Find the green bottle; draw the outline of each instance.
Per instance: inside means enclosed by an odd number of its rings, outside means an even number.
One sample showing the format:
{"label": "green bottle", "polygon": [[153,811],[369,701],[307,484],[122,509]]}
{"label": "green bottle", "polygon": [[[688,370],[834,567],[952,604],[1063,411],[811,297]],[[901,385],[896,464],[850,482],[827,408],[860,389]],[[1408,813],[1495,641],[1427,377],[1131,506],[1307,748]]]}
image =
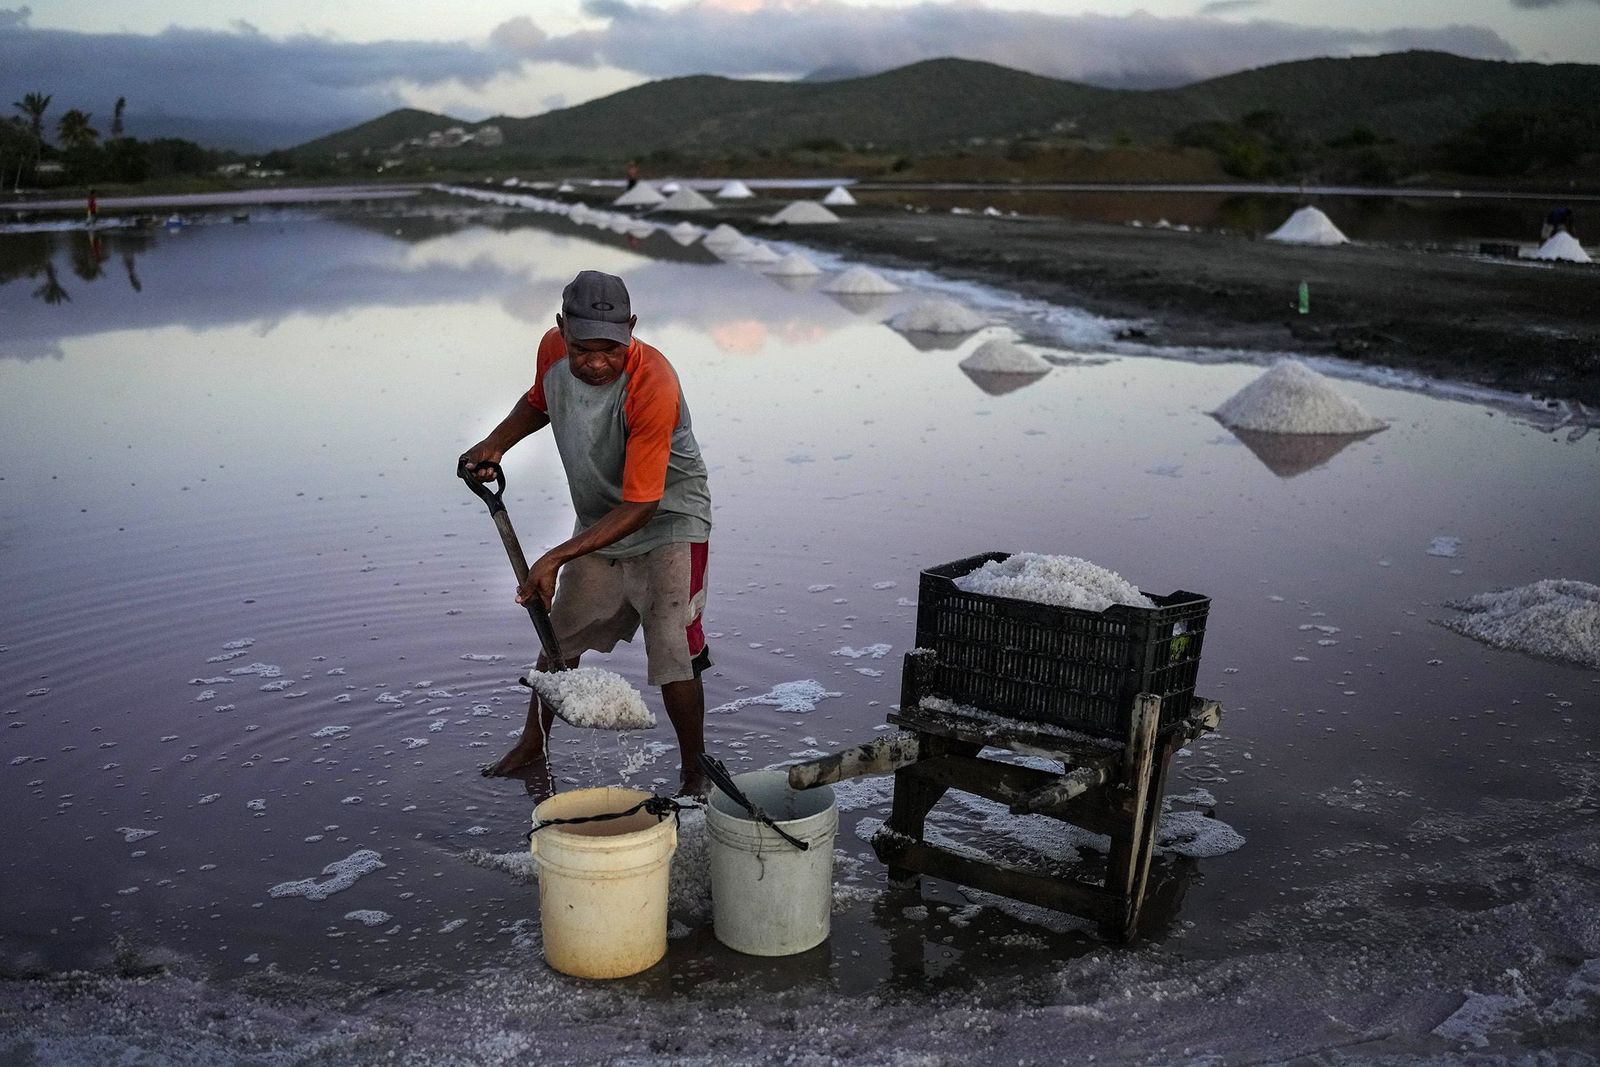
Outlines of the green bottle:
{"label": "green bottle", "polygon": [[1298,302],[1297,306],[1299,314],[1306,315],[1310,313],[1310,292],[1308,283],[1303,280],[1299,283],[1298,292]]}

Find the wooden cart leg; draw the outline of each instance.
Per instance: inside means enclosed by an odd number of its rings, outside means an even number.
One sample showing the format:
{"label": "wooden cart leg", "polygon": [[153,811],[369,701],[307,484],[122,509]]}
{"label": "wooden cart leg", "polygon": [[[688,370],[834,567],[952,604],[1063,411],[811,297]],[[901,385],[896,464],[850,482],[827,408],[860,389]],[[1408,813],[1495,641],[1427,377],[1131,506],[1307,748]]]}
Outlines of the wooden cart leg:
{"label": "wooden cart leg", "polygon": [[1155,842],[1158,836],[1168,770],[1177,746],[1175,739],[1169,737],[1160,743],[1156,752],[1145,813],[1145,825],[1142,832],[1142,843],[1136,854],[1137,862],[1136,876],[1130,897],[1123,939],[1131,942],[1136,933],[1147,889]]}
{"label": "wooden cart leg", "polygon": [[1156,753],[1156,737],[1162,702],[1152,694],[1139,694],[1131,717],[1129,743],[1126,748],[1121,780],[1123,800],[1119,817],[1120,827],[1112,832],[1112,847],[1108,862],[1106,889],[1122,901],[1122,922],[1104,924],[1102,933],[1126,942],[1132,935],[1128,920],[1138,913],[1133,900],[1146,847],[1153,844],[1153,834],[1146,834],[1147,819]]}
{"label": "wooden cart leg", "polygon": [[[923,841],[926,816],[951,787],[922,778],[909,767],[895,772],[891,813],[885,825],[886,830],[914,841]],[[981,746],[919,732],[918,763],[948,754],[975,755]],[[918,874],[890,863],[888,867],[889,882],[899,887],[916,886]]]}

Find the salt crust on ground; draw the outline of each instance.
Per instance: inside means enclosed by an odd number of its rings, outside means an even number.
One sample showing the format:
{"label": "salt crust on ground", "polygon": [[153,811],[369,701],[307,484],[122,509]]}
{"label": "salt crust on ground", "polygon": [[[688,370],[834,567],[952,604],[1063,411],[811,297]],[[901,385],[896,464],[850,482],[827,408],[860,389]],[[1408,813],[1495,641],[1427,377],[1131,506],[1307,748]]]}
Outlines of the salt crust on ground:
{"label": "salt crust on ground", "polygon": [[958,365],[966,370],[1002,374],[1039,374],[1048,372],[1052,366],[1040,356],[1004,339],[994,339],[983,344]]}
{"label": "salt crust on ground", "polygon": [[857,201],[844,186],[834,186],[822,200],[822,204],[830,206],[857,206]]}
{"label": "salt crust on ground", "polygon": [[768,268],[765,273],[782,277],[805,277],[819,275],[822,271],[805,256],[798,252],[792,252]]}
{"label": "salt crust on ground", "polygon": [[1592,259],[1579,242],[1569,233],[1564,231],[1555,234],[1548,240],[1533,254],[1532,258],[1540,260],[1573,262],[1578,263],[1591,263]]}
{"label": "salt crust on ground", "polygon": [[1517,651],[1600,669],[1600,586],[1575,580],[1547,579],[1524,586],[1475,596],[1446,605],[1467,613],[1442,622],[1447,628],[1495,647]]}
{"label": "salt crust on ground", "polygon": [[862,266],[854,266],[831,279],[821,287],[822,292],[832,293],[865,295],[901,293],[901,288],[870,269]]}
{"label": "salt crust on ground", "polygon": [[1342,395],[1328,379],[1296,360],[1283,359],[1219,407],[1214,414],[1224,424],[1238,429],[1287,434],[1349,434],[1368,433],[1384,428],[1387,424],[1369,414],[1356,402]]}
{"label": "salt crust on ground", "polygon": [[1045,555],[1036,553],[1017,553],[1003,560],[991,560],[975,570],[954,579],[954,584],[965,591],[1098,612],[1116,604],[1149,608],[1156,606],[1134,586],[1114,572],[1077,557]]}
{"label": "salt crust on ground", "polygon": [[709,210],[714,206],[712,202],[691,187],[684,186],[679,188],[669,196],[659,206],[661,210],[680,211],[694,211]]}
{"label": "salt crust on ground", "polygon": [[576,727],[604,730],[630,730],[647,729],[656,726],[655,716],[645,704],[639,692],[621,676],[597,667],[579,667],[573,670],[550,672],[529,672],[528,683],[540,697],[550,702],[562,720]]}
{"label": "salt crust on ground", "polygon": [[745,199],[755,197],[753,191],[743,182],[739,180],[733,180],[726,183],[716,192],[715,196],[720,199]]}
{"label": "salt crust on ground", "polygon": [[614,206],[649,206],[660,205],[666,198],[647,182],[641,181],[612,201]]}
{"label": "salt crust on ground", "polygon": [[329,864],[323,868],[322,874],[329,877],[327,881],[319,882],[314,878],[276,884],[268,891],[271,897],[302,896],[309,900],[320,901],[335,893],[348,889],[362,877],[387,866],[381,859],[381,853],[368,849],[362,849],[341,860]]}
{"label": "salt crust on ground", "polygon": [[955,301],[942,298],[934,298],[922,302],[890,319],[889,325],[898,331],[948,334],[967,334],[983,328],[986,324],[978,315]]}
{"label": "salt crust on ground", "polygon": [[1341,232],[1325,214],[1315,207],[1307,206],[1295,211],[1281,227],[1267,236],[1268,240],[1285,243],[1312,245],[1334,245],[1349,243],[1349,238]]}
{"label": "salt crust on ground", "polygon": [[[1495,799],[1470,812],[1439,813],[1392,830],[1401,845],[1357,869],[1330,871],[1280,902],[1267,898],[1226,931],[1227,952],[1189,950],[1197,931],[1178,930],[1131,947],[1054,952],[1050,935],[1026,925],[997,940],[1017,950],[1018,966],[991,974],[925,969],[920,951],[884,982],[884,996],[846,992],[800,975],[784,988],[753,989],[740,975],[712,975],[687,984],[663,1013],[655,984],[579,982],[553,973],[539,962],[537,936],[500,939],[455,982],[373,996],[371,987],[327,976],[263,970],[245,983],[190,977],[184,965],[149,978],[123,979],[86,973],[0,983],[0,1061],[28,1063],[316,1063],[429,1062],[465,1064],[697,1063],[713,1067],[754,1062],[849,1063],[870,1067],[1039,1061],[1042,1049],[1071,1048],[1076,1059],[1109,1063],[1318,1063],[1402,1067],[1470,1061],[1483,1067],[1538,1063],[1594,1064],[1594,1021],[1600,1011],[1600,918],[1592,904],[1600,887],[1600,828],[1590,813],[1600,782],[1590,761],[1561,762],[1543,766],[1571,800],[1550,804]],[[1453,863],[1408,855],[1403,843],[1424,838],[1463,842]]]}
{"label": "salt crust on ground", "polygon": [[758,696],[740,698],[709,710],[712,714],[732,712],[744,707],[753,705],[772,706],[784,713],[800,713],[813,711],[821,700],[841,696],[840,692],[829,691],[816,680],[804,679],[778,684],[767,692]]}
{"label": "salt crust on ground", "polygon": [[798,200],[792,202],[770,217],[769,222],[775,224],[803,225],[834,224],[840,222],[840,217],[817,201]]}

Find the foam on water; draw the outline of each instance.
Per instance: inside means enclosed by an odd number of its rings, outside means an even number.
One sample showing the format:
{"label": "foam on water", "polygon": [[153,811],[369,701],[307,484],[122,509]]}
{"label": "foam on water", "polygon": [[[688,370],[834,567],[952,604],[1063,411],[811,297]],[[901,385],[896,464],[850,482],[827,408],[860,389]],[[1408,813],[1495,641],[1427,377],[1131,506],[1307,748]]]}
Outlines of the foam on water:
{"label": "foam on water", "polygon": [[713,714],[729,713],[747,706],[758,705],[775,707],[781,713],[801,713],[813,711],[821,700],[842,696],[841,692],[829,691],[818,681],[809,679],[780,683],[765,693],[758,696],[740,698],[709,710]]}
{"label": "foam on water", "polygon": [[349,889],[362,877],[387,866],[381,859],[381,853],[368,849],[360,849],[344,859],[330,863],[322,869],[322,875],[327,876],[327,880],[319,882],[315,877],[280,883],[269,888],[269,896],[276,897],[300,896],[313,901],[320,901],[335,893]]}

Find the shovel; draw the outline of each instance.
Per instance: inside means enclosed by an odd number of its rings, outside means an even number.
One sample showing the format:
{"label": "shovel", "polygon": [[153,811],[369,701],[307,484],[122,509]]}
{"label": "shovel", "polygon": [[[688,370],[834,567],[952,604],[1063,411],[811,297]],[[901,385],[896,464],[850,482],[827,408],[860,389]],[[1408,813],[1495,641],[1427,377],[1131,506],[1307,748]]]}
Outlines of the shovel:
{"label": "shovel", "polygon": [[804,851],[809,850],[809,843],[796,838],[781,828],[760,808],[752,803],[734,781],[723,762],[703,752],[699,757],[702,768],[717,788],[742,807],[758,822],[769,827],[797,849]]}
{"label": "shovel", "polygon": [[[469,468],[465,462],[458,467],[458,474],[472,492],[485,502],[496,525],[520,586],[528,576],[529,568],[503,502],[506,484],[502,469],[495,463],[486,461]],[[532,621],[550,670],[559,671],[568,669],[552,624],[541,597],[533,595],[524,604]],[[480,481],[474,474],[480,471],[488,471],[492,477],[487,481]],[[554,703],[546,700],[552,711],[559,712]],[[489,482],[499,483],[492,491]]]}

